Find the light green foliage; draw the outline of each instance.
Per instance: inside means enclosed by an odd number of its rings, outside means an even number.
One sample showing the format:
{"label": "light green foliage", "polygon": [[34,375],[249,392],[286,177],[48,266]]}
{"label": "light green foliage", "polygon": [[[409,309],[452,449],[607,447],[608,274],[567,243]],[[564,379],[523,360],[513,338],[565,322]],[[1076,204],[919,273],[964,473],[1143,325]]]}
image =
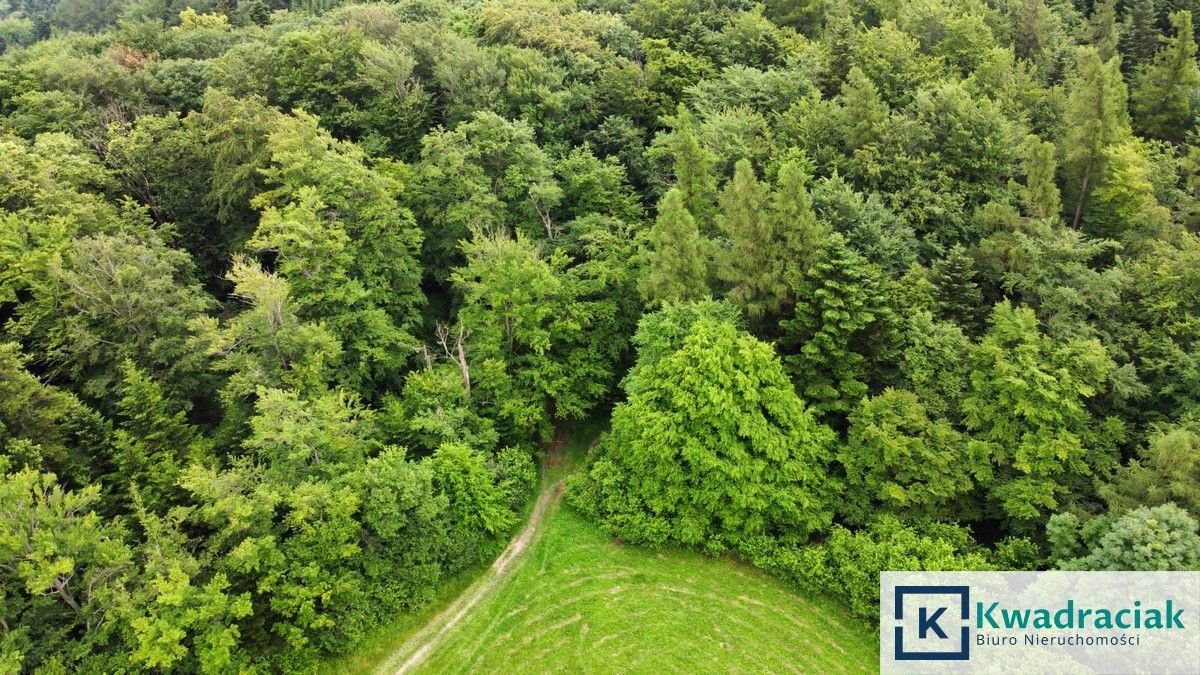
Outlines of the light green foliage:
{"label": "light green foliage", "polygon": [[350,256],[347,274],[361,283],[371,304],[385,311],[398,327],[407,328],[417,323],[416,313],[426,300],[420,289],[421,269],[417,259],[421,247],[422,235],[409,211],[396,202],[402,188],[400,182],[387,171],[368,166],[365,154],[355,145],[338,141],[320,127],[314,117],[301,113],[278,122],[267,143],[273,165],[263,173],[271,189],[255,198],[255,207],[281,206],[302,200],[302,189],[311,188],[324,206],[336,214],[349,239],[348,251]]}
{"label": "light green foliage", "polygon": [[[1192,515],[1175,505],[1170,503],[1150,508],[1142,507],[1121,514],[1098,518],[1084,524],[1080,533],[1072,531],[1077,521],[1070,518],[1063,520],[1061,514],[1051,520],[1056,539],[1057,567],[1068,570],[1091,570],[1172,571],[1195,570],[1200,564],[1200,526]],[[1068,558],[1064,554],[1083,551],[1082,557]]]}
{"label": "light green foliage", "polygon": [[921,53],[918,40],[901,31],[893,21],[889,20],[856,36],[852,61],[878,88],[883,100],[890,105],[902,105],[911,101],[914,93],[923,85],[938,77],[941,66],[940,60]]}
{"label": "light green foliage", "polygon": [[525,123],[508,121],[493,113],[480,112],[451,130],[436,130],[422,140],[422,160],[416,170],[414,207],[427,231],[425,257],[433,266],[433,276],[441,281],[462,259],[459,242],[473,232],[519,232],[526,236],[555,239],[561,226],[552,219],[552,212],[562,199],[562,190],[555,179],[549,156],[536,144],[532,127]]}
{"label": "light green foliage", "polygon": [[461,444],[447,444],[440,447],[432,457],[434,484],[439,491],[448,495],[447,515],[457,528],[493,535],[501,533],[513,524],[513,515],[509,508],[512,495],[492,483],[493,474],[487,469],[482,455]]}
{"label": "light green foliage", "polygon": [[1117,55],[1118,40],[1120,35],[1120,30],[1116,18],[1116,0],[1101,0],[1093,5],[1092,14],[1089,18],[1090,28],[1090,42],[1096,49],[1102,61],[1108,61]]}
{"label": "light green foliage", "polygon": [[858,66],[853,66],[841,90],[841,106],[840,110],[847,149],[853,151],[865,145],[878,141],[890,114],[887,104],[882,100],[876,86]]}
{"label": "light green foliage", "polygon": [[278,276],[264,272],[258,265],[236,257],[228,277],[234,284],[234,297],[249,306],[222,324],[210,316],[195,320],[191,325],[196,346],[214,360],[214,368],[230,374],[222,395],[229,403],[254,395],[258,387],[284,387],[302,393],[322,390],[332,376],[331,370],[339,361],[342,350],[337,338],[322,326],[301,321],[294,313],[288,282]]}
{"label": "light green foliage", "polygon": [[945,421],[929,418],[924,407],[912,392],[889,389],[877,397],[865,399],[849,418],[848,443],[839,450],[837,457],[846,472],[848,498],[840,509],[851,523],[868,523],[876,513],[887,512],[915,521],[969,519],[973,509],[965,498],[979,484],[987,484],[992,477],[987,448],[983,443],[971,440]]}
{"label": "light green foliage", "polygon": [[142,552],[144,585],[133,593],[128,619],[132,632],[130,660],[139,667],[188,669],[204,673],[216,673],[243,665],[244,659],[236,647],[242,634],[237,622],[253,613],[249,593],[231,594],[229,580],[220,572],[206,580],[201,578],[201,563],[184,549],[185,539],[174,523],[140,511],[138,517],[146,534],[146,544]]}
{"label": "light green foliage", "polygon": [[1056,168],[1055,147],[1051,142],[1043,142],[1035,135],[1028,135],[1023,146],[1023,172],[1025,176],[1025,183],[1016,187],[1016,191],[1020,198],[1025,214],[1031,218],[1038,219],[1057,218],[1062,208],[1060,194],[1055,181]]}
{"label": "light green foliage", "polygon": [[716,159],[711,151],[700,143],[695,121],[687,108],[681,105],[674,118],[670,120],[672,132],[665,144],[673,160],[674,187],[679,191],[683,207],[693,216],[702,232],[707,232],[712,226],[717,194],[716,181],[712,172]]}
{"label": "light green foliage", "polygon": [[499,439],[493,421],[472,409],[470,394],[464,383],[460,368],[447,363],[439,363],[429,367],[411,372],[407,375],[401,396],[386,398],[377,421],[385,440],[429,454],[444,443],[462,443],[482,452],[492,451]]}
{"label": "light green foliage", "polygon": [[[335,0],[0,0],[0,475],[0,589],[0,672],[290,672],[373,668],[369,658],[492,562],[527,506],[533,483],[551,489],[580,462],[567,497],[605,527],[595,533],[568,511],[568,539],[542,549],[515,589],[496,589],[430,656],[430,669],[607,669],[844,670],[871,666],[853,635],[875,599],[878,570],[1184,565],[1195,529],[1171,504],[1196,512],[1196,427],[1200,406],[1200,164],[1197,130],[1196,0],[801,0],[760,5],[699,0],[421,0],[360,4]],[[767,615],[733,596],[755,597],[752,571],[630,543],[679,544],[732,554],[851,607],[853,622],[842,626],[833,605]],[[781,643],[793,620],[844,635],[835,643]],[[613,429],[585,460],[569,425],[598,429]],[[695,641],[698,612],[724,619],[721,641]],[[681,577],[724,574],[733,595]],[[639,662],[629,657],[641,643],[670,646]],[[798,601],[777,592],[761,599],[778,609]],[[667,622],[637,633],[629,617]],[[569,631],[579,650],[551,648]]]}
{"label": "light green foliage", "polygon": [[250,434],[243,443],[244,448],[254,454],[267,469],[267,478],[280,484],[296,484],[309,479],[330,478],[338,475],[348,467],[360,466],[371,448],[365,440],[372,432],[370,411],[362,409],[353,398],[340,391],[332,391],[317,395],[310,400],[303,400],[294,393],[283,390],[259,388],[254,415],[250,420]]}
{"label": "light green foliage", "polygon": [[1134,140],[1107,147],[1105,152],[1103,177],[1092,194],[1093,209],[1084,218],[1084,229],[1096,236],[1120,240],[1133,250],[1144,247],[1144,242],[1162,235],[1170,228],[1170,212],[1158,203],[1151,180],[1152,168],[1143,146]]}
{"label": "light green foliage", "polygon": [[[629,398],[614,410],[611,434],[605,439],[586,481],[572,488],[579,491],[577,503],[594,512],[609,531],[626,540],[660,545],[669,541],[718,549],[743,537],[765,534],[801,538],[829,526],[833,481],[825,473],[832,434],[816,421],[794,392],[770,347],[706,312],[697,317],[683,334],[667,339],[676,344],[671,351],[653,346],[664,341],[658,331],[674,324],[645,320],[638,332],[638,342],[650,347],[624,383]],[[668,307],[667,316],[681,310]]]}
{"label": "light green foliage", "polygon": [[1119,468],[1109,484],[1101,487],[1100,493],[1113,509],[1126,509],[1141,506],[1156,506],[1168,503],[1174,503],[1194,515],[1200,512],[1200,436],[1191,424],[1159,432],[1151,437],[1148,444],[1140,453],[1140,457]]}
{"label": "light green foliage", "polygon": [[605,330],[595,329],[609,324],[605,313],[614,310],[611,304],[597,303],[588,296],[593,282],[568,265],[570,260],[560,252],[543,253],[545,246],[522,235],[515,238],[481,235],[463,245],[468,262],[450,277],[464,299],[458,318],[469,335],[466,350],[474,381],[485,391],[495,418],[526,434],[533,432],[548,436],[552,420],[581,417],[596,404],[609,386],[617,346],[607,339]]}
{"label": "light green foliage", "polygon": [[1006,300],[994,308],[990,329],[972,355],[971,389],[962,403],[966,425],[976,439],[989,443],[996,476],[988,495],[998,515],[1015,522],[1031,522],[1083,488],[1082,480],[1109,469],[1114,462],[1113,443],[1120,438],[1121,426],[1115,419],[1100,423],[1089,414],[1085,401],[1099,394],[1115,365],[1098,341],[1075,338],[1061,342],[1041,334],[1033,310],[1012,306]]}
{"label": "light green foliage", "polygon": [[649,233],[639,290],[650,306],[666,302],[696,300],[709,295],[708,276],[708,243],[698,229],[694,216],[688,211],[683,192],[678,188],[671,188],[659,204],[657,218]]}
{"label": "light green foliage", "polygon": [[[113,647],[114,627],[126,594],[125,585],[133,564],[132,553],[123,541],[123,531],[95,511],[102,497],[97,483],[75,491],[65,489],[53,475],[26,469],[0,476],[0,504],[5,504],[0,520],[0,579],[6,591],[0,604],[4,625],[23,627],[23,634],[16,637],[20,652],[24,652],[24,667],[33,669],[44,663],[70,668],[106,668],[102,657]],[[54,652],[31,647],[52,643],[60,645]],[[119,667],[119,660],[106,667]]]}
{"label": "light green foliage", "polygon": [[1085,212],[1091,191],[1103,174],[1106,150],[1111,145],[1127,139],[1131,132],[1126,108],[1127,90],[1116,61],[1102,62],[1095,48],[1085,47],[1078,50],[1076,74],[1070,84],[1069,95],[1064,113],[1064,136],[1060,144],[1064,168],[1067,172],[1069,193],[1075,196],[1072,226],[1078,228]]}
{"label": "light green foliage", "polygon": [[412,348],[412,338],[394,323],[393,318],[376,302],[383,294],[370,292],[362,280],[351,276],[355,263],[355,247],[338,217],[338,212],[327,208],[313,187],[299,189],[296,201],[280,209],[266,208],[254,236],[246,243],[249,248],[274,254],[276,273],[288,281],[295,311],[300,319],[321,324],[338,338],[344,350],[343,366],[338,372],[338,379],[347,386],[360,391],[373,391],[405,363]]}
{"label": "light green foliage", "polygon": [[875,379],[872,364],[883,361],[894,346],[894,318],[889,306],[879,270],[847,245],[846,240],[838,233],[825,238],[818,262],[809,270],[796,290],[797,302],[793,316],[780,322],[786,348],[784,361],[800,392],[822,414],[840,416],[849,412],[868,391],[870,381]]}

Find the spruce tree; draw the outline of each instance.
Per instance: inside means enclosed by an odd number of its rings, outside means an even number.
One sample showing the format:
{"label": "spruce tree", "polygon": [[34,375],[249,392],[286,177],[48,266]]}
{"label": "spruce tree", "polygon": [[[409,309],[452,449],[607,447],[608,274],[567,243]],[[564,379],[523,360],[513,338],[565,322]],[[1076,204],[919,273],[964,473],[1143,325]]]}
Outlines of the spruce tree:
{"label": "spruce tree", "polygon": [[775,223],[773,229],[779,243],[777,251],[783,280],[788,290],[784,292],[783,302],[795,301],[789,297],[791,289],[797,288],[804,276],[816,261],[823,242],[830,232],[830,226],[817,218],[808,186],[811,176],[803,160],[796,158],[786,160],[780,165],[776,179],[776,186],[771,196],[771,217]]}
{"label": "spruce tree", "polygon": [[955,323],[970,333],[976,329],[982,304],[982,295],[979,287],[975,280],[974,262],[961,245],[955,244],[943,258],[933,263],[930,277],[935,289],[935,298],[939,306],[939,317]]}
{"label": "spruce tree", "polygon": [[1156,0],[1129,0],[1125,5],[1125,14],[1119,43],[1123,59],[1123,67],[1130,72],[1136,71],[1139,67],[1149,63],[1157,50],[1159,33],[1158,22],[1158,9]]}
{"label": "spruce tree", "polygon": [[845,420],[845,415],[868,393],[868,383],[872,378],[871,363],[891,346],[892,316],[878,268],[852,249],[841,234],[833,234],[825,240],[820,259],[806,275],[793,318],[780,322],[784,335],[785,365],[797,383],[802,397],[837,424]]}
{"label": "spruce tree", "polygon": [[888,119],[890,112],[888,107],[880,95],[878,89],[868,76],[856,65],[850,71],[841,89],[841,115],[847,150],[852,152],[862,146],[878,141],[882,130]]}
{"label": "spruce tree", "polygon": [[1139,74],[1132,96],[1132,113],[1137,130],[1145,135],[1177,143],[1183,141],[1194,124],[1197,111],[1195,103],[1200,97],[1200,69],[1197,65],[1197,45],[1193,36],[1192,15],[1187,10],[1173,13],[1170,19],[1176,33],[1153,58],[1152,62]]}
{"label": "spruce tree", "polygon": [[674,131],[671,147],[674,157],[675,188],[679,191],[683,205],[693,217],[701,229],[707,231],[713,220],[717,190],[712,168],[715,160],[711,152],[702,146],[697,135],[695,123],[690,113],[684,105],[680,104],[674,122]]}
{"label": "spruce tree", "polygon": [[698,230],[695,219],[685,206],[683,192],[677,187],[667,192],[659,206],[657,219],[649,234],[649,249],[646,254],[643,275],[639,284],[640,291],[648,303],[654,305],[669,301],[697,300],[708,294],[706,248],[705,241]]}

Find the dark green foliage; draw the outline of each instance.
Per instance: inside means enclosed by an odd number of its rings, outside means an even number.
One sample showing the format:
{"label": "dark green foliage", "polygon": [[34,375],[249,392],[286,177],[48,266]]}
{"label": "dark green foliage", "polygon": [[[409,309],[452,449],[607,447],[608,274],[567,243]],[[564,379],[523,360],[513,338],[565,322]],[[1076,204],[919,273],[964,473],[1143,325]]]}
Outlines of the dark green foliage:
{"label": "dark green foliage", "polygon": [[1197,46],[1192,26],[1193,18],[1191,12],[1181,11],[1170,16],[1176,34],[1164,44],[1151,61],[1138,74],[1133,91],[1131,103],[1135,128],[1151,137],[1180,143],[1194,126],[1200,92],[1200,67],[1197,63]]}
{"label": "dark green foliage", "polygon": [[788,582],[811,592],[833,594],[845,600],[852,612],[866,619],[878,615],[879,591],[879,572],[886,570],[986,571],[996,569],[976,547],[967,530],[949,525],[925,526],[919,529],[907,526],[893,516],[884,515],[873,521],[867,528],[857,531],[835,526],[825,543],[802,548],[779,546],[752,546],[745,552],[754,564],[780,576]]}
{"label": "dark green foliage", "polygon": [[309,672],[437,596],[452,576],[497,554],[538,483],[538,445],[611,408],[612,432],[582,461],[567,498],[622,539],[735,553],[803,588],[841,596],[858,615],[874,607],[880,569],[1195,568],[1200,367],[1200,164],[1194,0],[1011,0],[999,2],[621,0],[355,3],[333,0],[0,0],[0,664],[1,672]]}
{"label": "dark green foliage", "polygon": [[818,262],[806,273],[795,292],[798,298],[793,317],[780,322],[786,348],[784,361],[800,392],[821,413],[842,419],[880,377],[874,364],[887,363],[888,353],[894,346],[894,319],[886,297],[880,271],[850,248],[842,236],[833,234],[824,241]]}
{"label": "dark green foliage", "polygon": [[948,251],[944,257],[934,262],[931,271],[931,280],[935,289],[934,296],[938,304],[941,318],[956,323],[970,332],[977,326],[982,306],[982,295],[975,279],[974,263],[962,246],[956,245]]}

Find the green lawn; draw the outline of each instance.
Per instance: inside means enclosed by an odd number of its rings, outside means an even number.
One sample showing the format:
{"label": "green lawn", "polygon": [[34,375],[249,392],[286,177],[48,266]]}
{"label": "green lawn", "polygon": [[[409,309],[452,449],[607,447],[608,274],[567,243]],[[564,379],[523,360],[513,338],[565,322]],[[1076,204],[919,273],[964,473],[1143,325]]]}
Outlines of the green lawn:
{"label": "green lawn", "polygon": [[877,670],[877,639],[871,630],[832,602],[802,598],[760,571],[742,564],[675,550],[657,552],[616,544],[571,508],[564,506],[548,516],[543,537],[531,549],[510,582],[484,601],[443,639],[417,671],[435,673],[472,672],[620,672],[643,673],[680,672],[872,672]]}

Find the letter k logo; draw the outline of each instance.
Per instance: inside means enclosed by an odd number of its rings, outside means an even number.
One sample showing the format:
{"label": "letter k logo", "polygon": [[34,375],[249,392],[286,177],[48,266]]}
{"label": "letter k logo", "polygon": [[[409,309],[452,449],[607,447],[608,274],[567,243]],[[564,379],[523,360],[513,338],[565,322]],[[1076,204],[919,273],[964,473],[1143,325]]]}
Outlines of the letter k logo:
{"label": "letter k logo", "polygon": [[937,622],[946,609],[945,607],[939,608],[929,617],[926,607],[919,607],[918,618],[919,639],[926,639],[928,631],[931,630],[941,639],[948,639],[948,637]]}

